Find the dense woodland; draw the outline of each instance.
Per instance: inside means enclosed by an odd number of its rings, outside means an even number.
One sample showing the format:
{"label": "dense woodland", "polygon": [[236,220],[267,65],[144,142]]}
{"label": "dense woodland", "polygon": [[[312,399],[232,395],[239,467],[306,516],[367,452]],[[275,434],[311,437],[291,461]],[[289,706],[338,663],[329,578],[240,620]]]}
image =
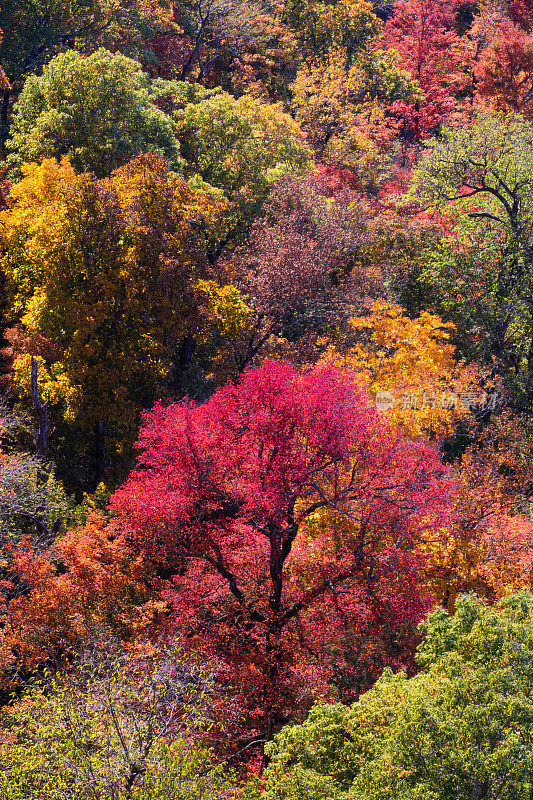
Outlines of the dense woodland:
{"label": "dense woodland", "polygon": [[533,797],[533,190],[533,0],[182,0],[0,0],[0,799],[13,800],[529,800]]}

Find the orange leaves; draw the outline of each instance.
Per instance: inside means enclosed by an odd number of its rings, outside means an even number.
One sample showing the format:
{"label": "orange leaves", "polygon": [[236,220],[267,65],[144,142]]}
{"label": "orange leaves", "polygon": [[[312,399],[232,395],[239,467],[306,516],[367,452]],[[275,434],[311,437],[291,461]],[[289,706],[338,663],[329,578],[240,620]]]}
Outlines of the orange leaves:
{"label": "orange leaves", "polygon": [[147,586],[148,575],[147,568],[140,558],[131,554],[118,530],[99,513],[93,512],[84,528],[72,531],[59,540],[48,550],[36,553],[28,539],[11,548],[8,558],[10,574],[3,583],[3,590],[8,599],[4,601],[1,614],[3,624],[0,636],[0,668],[5,672],[7,668],[29,671],[44,659],[60,659],[71,651],[83,637],[93,633],[115,634],[124,639],[131,638],[151,624],[165,607],[164,603],[153,601]]}
{"label": "orange leaves", "polygon": [[492,600],[530,584],[533,564],[533,529],[530,518],[523,512],[528,506],[532,478],[531,459],[528,453],[524,432],[512,417],[501,413],[484,429],[463,456],[461,464],[454,467],[457,483],[457,491],[453,506],[453,524],[442,541],[429,541],[426,548],[428,579],[439,601],[452,610],[456,596],[462,592],[473,591]]}
{"label": "orange leaves", "polygon": [[481,61],[475,71],[478,82],[478,92],[481,97],[489,98],[499,111],[514,111],[530,117],[533,110],[533,81],[532,77],[533,67],[533,37],[509,21],[504,19],[500,23],[492,43],[483,53]]}
{"label": "orange leaves", "polygon": [[522,515],[513,515],[494,509],[486,519],[467,520],[461,517],[458,508],[455,523],[442,538],[429,542],[423,550],[427,558],[426,567],[428,583],[438,602],[452,612],[458,595],[464,592],[473,592],[492,601],[530,585],[533,565],[533,527],[530,520]]}
{"label": "orange leaves", "polygon": [[[11,87],[6,75],[2,68],[0,66],[0,91],[10,91]],[[3,38],[3,34],[0,29],[0,45]]]}
{"label": "orange leaves", "polygon": [[0,66],[0,90],[3,91],[10,91],[11,87],[6,75],[5,74],[5,73]]}
{"label": "orange leaves", "polygon": [[401,307],[379,300],[371,306],[369,315],[352,319],[350,324],[361,332],[362,340],[344,356],[330,349],[327,358],[345,366],[366,383],[374,397],[388,397],[388,403],[384,403],[383,408],[393,424],[398,426],[411,438],[432,435],[440,440],[451,432],[457,419],[468,416],[468,408],[452,399],[476,389],[477,370],[456,362],[455,349],[449,342],[451,324],[445,323],[437,316],[424,312],[416,319],[407,318]]}

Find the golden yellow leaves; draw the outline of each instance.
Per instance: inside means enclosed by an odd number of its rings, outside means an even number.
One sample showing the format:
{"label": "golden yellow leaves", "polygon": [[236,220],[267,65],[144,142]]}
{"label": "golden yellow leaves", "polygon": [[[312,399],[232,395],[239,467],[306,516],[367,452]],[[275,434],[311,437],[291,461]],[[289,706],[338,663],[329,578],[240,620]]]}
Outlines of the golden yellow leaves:
{"label": "golden yellow leaves", "polygon": [[[66,419],[81,415],[89,422],[100,419],[131,423],[139,412],[139,396],[150,397],[167,373],[176,344],[195,321],[195,283],[201,275],[205,259],[205,244],[209,229],[226,205],[205,192],[196,192],[174,174],[168,161],[158,156],[144,154],[114,172],[110,178],[99,179],[90,174],[76,175],[67,159],[24,166],[24,178],[13,188],[6,208],[0,214],[0,262],[11,282],[14,304],[28,330],[58,342],[63,348],[63,357],[44,371],[47,395],[62,405]],[[16,363],[17,386],[23,391],[28,358]]]}
{"label": "golden yellow leaves", "polygon": [[[74,410],[80,403],[79,393],[73,385],[65,371],[63,363],[59,361],[47,366],[42,357],[36,356],[39,366],[39,388],[43,399],[55,403],[60,403],[64,405],[66,418],[74,418]],[[30,396],[30,381],[31,355],[27,353],[16,358],[14,364],[14,374],[13,378],[15,387],[21,396]]]}
{"label": "golden yellow leaves", "polygon": [[238,288],[230,284],[221,286],[212,280],[199,280],[196,286],[205,297],[205,304],[209,321],[221,336],[233,336],[242,334],[249,327],[252,310],[245,303]]}
{"label": "golden yellow leaves", "polygon": [[351,319],[352,326],[363,334],[364,343],[359,343],[343,356],[331,348],[325,358],[346,367],[365,383],[374,397],[381,393],[388,393],[391,397],[389,410],[384,409],[394,425],[398,426],[409,437],[431,436],[439,440],[452,432],[456,421],[470,413],[466,404],[450,399],[475,393],[478,383],[478,370],[455,361],[455,348],[449,341],[452,325],[445,323],[437,316],[424,312],[416,319],[411,319],[405,315],[401,307],[379,300],[370,307],[370,315]]}

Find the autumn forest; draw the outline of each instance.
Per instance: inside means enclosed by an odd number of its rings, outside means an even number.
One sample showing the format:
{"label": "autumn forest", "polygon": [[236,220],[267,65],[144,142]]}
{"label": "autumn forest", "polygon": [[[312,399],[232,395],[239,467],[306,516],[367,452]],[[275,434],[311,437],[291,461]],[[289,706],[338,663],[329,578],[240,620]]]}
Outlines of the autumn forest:
{"label": "autumn forest", "polygon": [[533,800],[533,0],[0,0],[0,800]]}

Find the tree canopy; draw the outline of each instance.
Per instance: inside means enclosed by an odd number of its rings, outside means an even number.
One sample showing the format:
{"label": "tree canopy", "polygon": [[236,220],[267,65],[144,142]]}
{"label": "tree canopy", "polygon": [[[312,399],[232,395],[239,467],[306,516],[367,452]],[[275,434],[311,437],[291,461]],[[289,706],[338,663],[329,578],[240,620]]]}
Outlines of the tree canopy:
{"label": "tree canopy", "polygon": [[391,798],[419,798],[423,800],[465,800],[474,796],[519,800],[530,796],[533,767],[531,756],[532,715],[531,700],[532,597],[525,593],[504,601],[494,610],[468,594],[459,600],[453,617],[438,609],[422,627],[425,637],[416,657],[423,670],[414,677],[388,672],[353,706],[330,705],[314,706],[306,723],[285,729],[268,748],[272,761],[267,771],[267,798],[320,798],[385,800]]}
{"label": "tree canopy", "polygon": [[[530,695],[533,556],[533,0],[15,0],[0,3],[0,794],[10,800],[497,800],[532,800]],[[193,696],[202,710],[192,725],[188,701]]]}
{"label": "tree canopy", "polygon": [[77,172],[92,171],[99,177],[106,176],[141,152],[151,151],[166,156],[178,164],[178,148],[170,120],[155,104],[150,97],[148,76],[143,73],[138,63],[118,53],[114,54],[102,48],[85,57],[73,50],[59,55],[46,65],[41,76],[33,75],[28,78],[18,99],[7,146],[10,155],[8,162],[13,170],[19,170],[23,162],[35,162],[47,158],[68,157]]}

